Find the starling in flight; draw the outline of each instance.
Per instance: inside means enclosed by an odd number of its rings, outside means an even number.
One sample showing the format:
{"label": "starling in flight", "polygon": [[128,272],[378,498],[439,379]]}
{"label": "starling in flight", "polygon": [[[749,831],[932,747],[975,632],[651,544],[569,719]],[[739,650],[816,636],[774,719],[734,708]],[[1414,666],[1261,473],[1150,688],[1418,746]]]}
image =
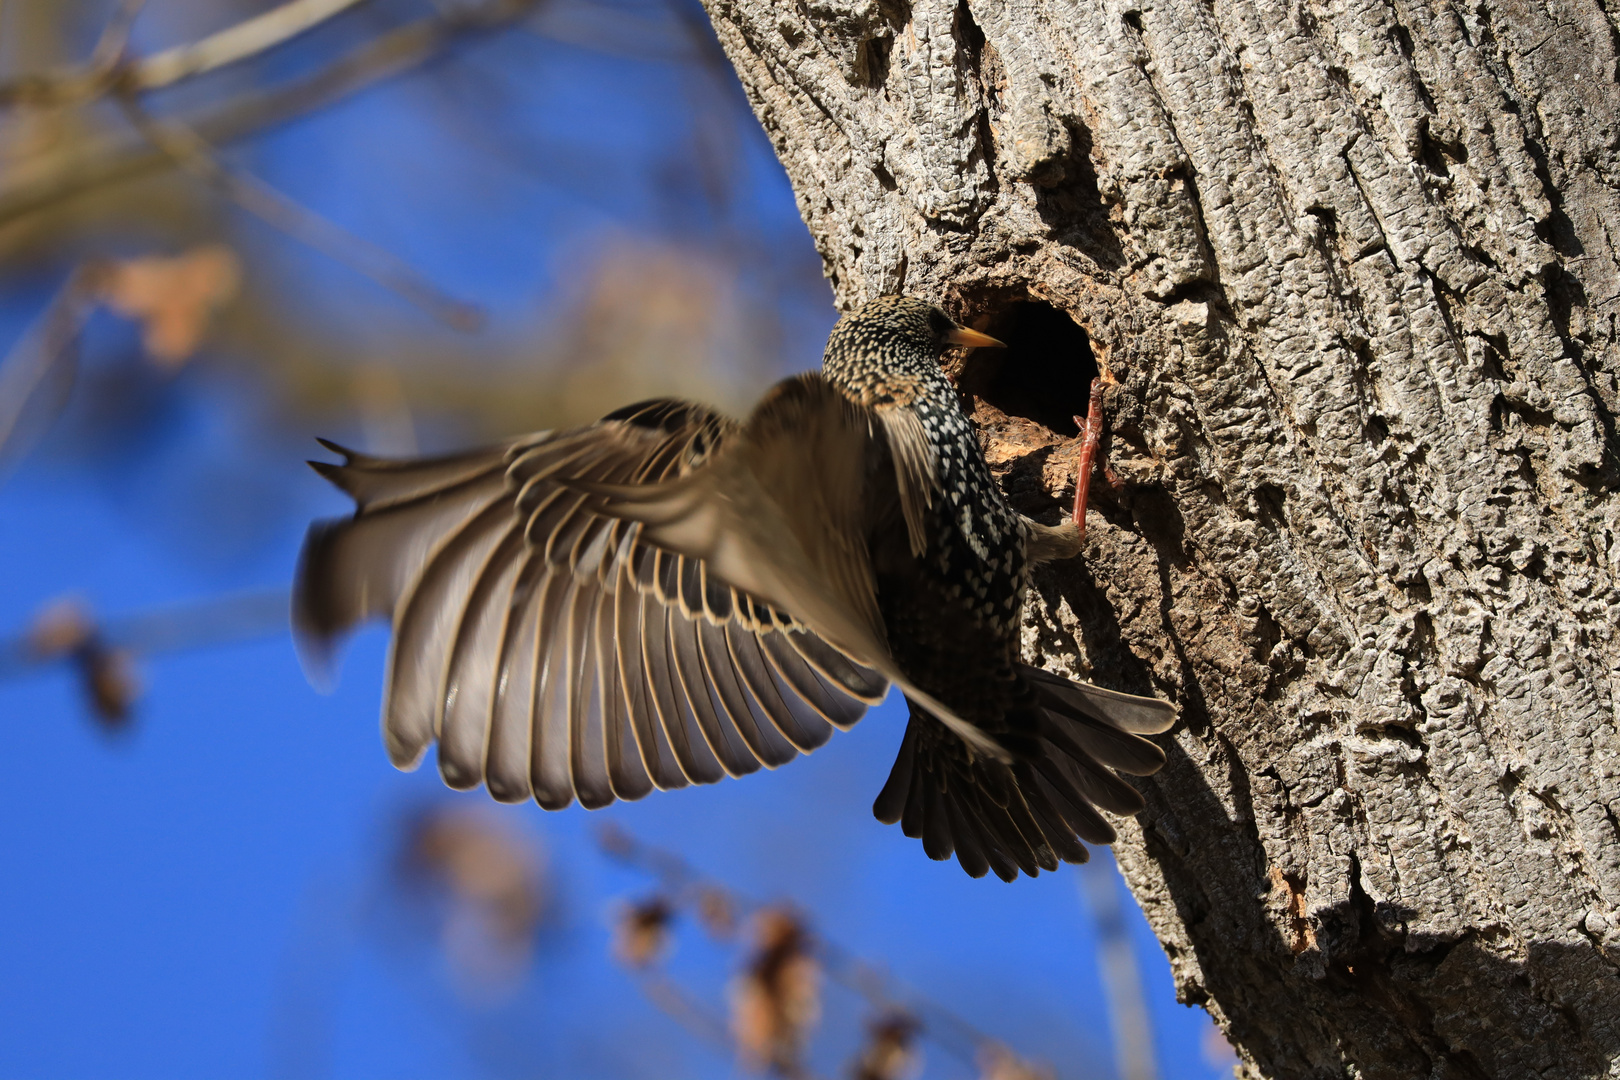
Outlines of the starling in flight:
{"label": "starling in flight", "polygon": [[523,436],[485,449],[430,459],[385,460],[327,444],[344,462],[311,464],[357,502],[354,516],[312,525],[300,559],[292,619],[303,649],[318,666],[336,635],[373,616],[393,620],[382,717],[386,748],[397,767],[414,768],[436,739],[441,777],[454,789],[485,785],[494,799],[589,807],[781,765],[853,724],[895,684],[911,710],[897,758],[873,812],[977,878],[992,870],[1005,880],[1087,858],[1082,840],[1107,845],[1116,835],[1099,810],[1133,815],[1144,801],[1118,774],[1151,775],[1166,759],[1143,735],[1165,731],[1176,717],[1171,704],[1072,681],[1021,663],[1019,622],[1032,564],[1078,554],[1083,533],[1083,489],[1100,426],[1095,392],[1073,521],[1053,528],[1027,519],[1007,506],[939,358],[949,345],[1000,345],[919,299],[888,296],[844,317],[832,331],[821,370],[779,382],[741,423],[702,405],[664,398],[623,408],[588,426]]}

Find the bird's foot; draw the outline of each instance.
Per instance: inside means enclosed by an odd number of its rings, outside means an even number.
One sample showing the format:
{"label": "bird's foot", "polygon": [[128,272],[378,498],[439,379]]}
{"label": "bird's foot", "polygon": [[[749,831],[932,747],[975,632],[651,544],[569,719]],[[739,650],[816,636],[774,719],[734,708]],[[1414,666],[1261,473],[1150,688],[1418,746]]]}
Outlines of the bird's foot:
{"label": "bird's foot", "polygon": [[[1100,375],[1092,381],[1087,414],[1083,417],[1074,417],[1075,423],[1082,428],[1083,436],[1076,480],[1072,520],[1080,540],[1085,537],[1085,516],[1091,477],[1100,444],[1103,425],[1103,411],[1102,404],[1104,380]],[[1104,467],[1105,476],[1111,486],[1117,488],[1119,483],[1112,473]]]}

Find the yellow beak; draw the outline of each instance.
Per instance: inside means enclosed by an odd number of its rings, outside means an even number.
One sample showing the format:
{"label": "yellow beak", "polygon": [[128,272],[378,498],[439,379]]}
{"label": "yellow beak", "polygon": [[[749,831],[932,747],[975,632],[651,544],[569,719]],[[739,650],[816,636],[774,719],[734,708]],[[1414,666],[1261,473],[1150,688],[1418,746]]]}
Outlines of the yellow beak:
{"label": "yellow beak", "polygon": [[978,331],[957,326],[945,335],[944,340],[953,344],[977,347],[996,347],[1005,348],[1006,344],[999,340]]}

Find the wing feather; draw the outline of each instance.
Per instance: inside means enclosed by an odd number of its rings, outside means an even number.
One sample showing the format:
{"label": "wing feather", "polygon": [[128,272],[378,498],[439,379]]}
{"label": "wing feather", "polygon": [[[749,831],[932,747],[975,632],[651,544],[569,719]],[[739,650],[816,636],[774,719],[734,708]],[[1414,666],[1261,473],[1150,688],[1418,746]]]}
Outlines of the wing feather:
{"label": "wing feather", "polygon": [[1075,838],[1075,830],[1069,828],[1061,815],[1049,801],[1027,762],[1019,762],[1014,768],[1021,794],[1033,821],[1058,860],[1074,864],[1088,862],[1089,855],[1084,846]]}
{"label": "wing feather", "polygon": [[612,803],[615,798],[606,755],[605,716],[597,683],[598,666],[595,651],[597,636],[593,620],[600,604],[600,589],[584,587],[575,579],[567,631],[568,655],[568,714],[570,767],[575,795],[586,809],[597,809]]}
{"label": "wing feather", "polygon": [[530,772],[534,696],[533,687],[539,644],[540,609],[546,595],[544,560],[531,550],[523,558],[504,623],[500,652],[496,660],[489,742],[484,768],[486,787],[495,799],[505,802],[524,802],[533,796]]}
{"label": "wing feather", "polygon": [[676,612],[649,596],[643,599],[642,650],[652,701],[661,726],[673,750],[680,769],[689,782],[702,784],[718,782],[725,775],[720,763],[708,749],[687,706],[684,693],[679,686],[669,624]]}
{"label": "wing feather", "polygon": [[726,635],[732,661],[742,680],[780,736],[801,753],[808,753],[824,744],[830,736],[832,727],[809,707],[794,709],[779,685],[775,671],[764,651],[762,635],[746,632],[734,622],[726,625]]}
{"label": "wing feather", "polygon": [[1043,760],[1036,763],[1036,783],[1052,806],[1059,811],[1065,823],[1082,839],[1092,843],[1104,845],[1111,844],[1117,836],[1114,829],[1062,774],[1052,762]]}
{"label": "wing feather", "polygon": [[358,509],[372,511],[443,496],[491,474],[503,472],[512,453],[531,440],[546,438],[547,432],[524,439],[439,457],[398,460],[375,457],[354,451],[327,440],[318,440],[325,448],[343,456],[346,460],[340,465],[323,462],[310,462],[317,472],[356,500]]}
{"label": "wing feather", "polygon": [[865,703],[836,691],[809,665],[784,632],[763,635],[758,639],[778,678],[795,696],[813,709],[823,719],[841,729],[847,729],[859,720],[865,709]]}
{"label": "wing feather", "polygon": [[687,712],[694,720],[704,742],[728,776],[736,777],[757,771],[760,763],[737,733],[723,706],[711,693],[712,680],[708,676],[700,650],[698,622],[669,608],[670,645],[677,677]]}
{"label": "wing feather", "polygon": [[508,519],[504,535],[490,551],[471,590],[451,646],[440,699],[438,759],[441,777],[450,788],[469,789],[484,781],[487,752],[497,681],[486,677],[481,669],[489,656],[499,654],[516,582],[522,567],[523,537],[516,519]]}
{"label": "wing feather", "polygon": [[920,557],[927,548],[926,516],[939,485],[937,462],[933,445],[919,413],[913,408],[892,407],[876,410],[895,469],[898,494],[912,555]]}
{"label": "wing feather", "polygon": [[937,785],[927,785],[924,789],[924,798],[922,802],[921,827],[923,845],[926,854],[935,861],[942,861],[950,858],[954,850],[943,793]]}
{"label": "wing feather", "polygon": [[969,825],[965,809],[958,800],[947,800],[944,804],[947,813],[955,850],[960,865],[972,878],[983,878],[990,869],[990,864],[981,841],[977,827]]}
{"label": "wing feather", "polygon": [[1047,707],[1065,716],[1077,712],[1103,722],[1120,731],[1136,734],[1159,734],[1173,726],[1177,715],[1176,707],[1168,701],[1111,690],[1088,683],[1074,681],[1028,665],[1019,664],[1018,671],[1030,684]]}
{"label": "wing feather", "polygon": [[442,684],[450,646],[467,594],[485,558],[497,543],[510,516],[499,498],[493,498],[450,531],[428,556],[425,568],[416,578],[395,609],[394,632],[382,712],[385,743],[395,766],[412,770],[419,763],[426,748],[438,734],[437,725],[442,713]]}
{"label": "wing feather", "polygon": [[908,723],[901,745],[887,781],[874,802],[873,813],[877,820],[885,824],[892,825],[900,821],[906,805],[913,780],[918,733],[918,726]]}
{"label": "wing feather", "polygon": [[595,652],[597,687],[602,696],[604,752],[613,793],[619,799],[631,801],[642,798],[656,787],[644,764],[634,730],[628,697],[620,678],[617,657],[616,590],[598,589],[593,625],[597,639]]}
{"label": "wing feather", "polygon": [[536,802],[546,810],[562,809],[571,804],[575,795],[571,764],[568,705],[568,688],[570,683],[568,635],[557,631],[563,626],[576,588],[572,580],[560,574],[548,573],[545,580],[546,593],[541,605],[533,690],[530,778]]}
{"label": "wing feather", "polygon": [[632,732],[645,770],[659,789],[668,790],[687,786],[690,782],[680,768],[655,708],[643,658],[644,639],[642,625],[645,601],[631,577],[629,559],[621,564],[615,609],[618,672]]}
{"label": "wing feather", "polygon": [[705,620],[698,623],[700,657],[709,681],[719,696],[724,711],[752,755],[767,768],[775,768],[798,756],[796,748],[782,736],[768,720],[762,725],[759,720],[760,710],[742,683],[731,659],[724,627]]}
{"label": "wing feather", "polygon": [[801,630],[793,630],[785,633],[793,647],[816,672],[841,692],[868,705],[875,705],[887,695],[888,680],[878,672],[855,662],[812,633]]}
{"label": "wing feather", "polygon": [[[328,667],[332,639],[356,624],[370,618],[390,617],[445,534],[461,526],[469,516],[504,492],[504,448],[494,448],[483,453],[478,467],[447,486],[431,487],[420,498],[379,499],[365,481],[350,475],[348,466],[329,466],[323,475],[350,483],[375,500],[351,518],[316,522],[307,534],[297,567],[292,620],[301,659],[310,671],[321,674]],[[410,481],[408,472],[401,477],[401,486],[413,491],[422,486]],[[428,463],[428,471],[436,471],[437,463]]]}
{"label": "wing feather", "polygon": [[[1002,881],[1009,882],[1015,881],[1023,867],[1004,850],[998,837],[986,823],[984,802],[978,799],[963,801],[962,808],[972,827],[991,868]],[[999,808],[989,807],[991,811],[999,812]]]}

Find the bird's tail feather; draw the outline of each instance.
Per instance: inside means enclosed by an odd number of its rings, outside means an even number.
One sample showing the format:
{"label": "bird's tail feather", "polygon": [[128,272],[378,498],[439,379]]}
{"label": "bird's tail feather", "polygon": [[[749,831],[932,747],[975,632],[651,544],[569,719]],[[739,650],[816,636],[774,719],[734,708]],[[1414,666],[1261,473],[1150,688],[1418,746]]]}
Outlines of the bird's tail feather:
{"label": "bird's tail feather", "polygon": [[1009,729],[1020,734],[1001,742],[1012,750],[1011,761],[975,751],[917,701],[907,698],[911,711],[905,736],[888,780],[873,806],[875,817],[888,824],[899,823],[906,835],[921,839],[930,858],[945,860],[953,854],[972,877],[994,870],[1004,881],[1057,868],[1059,862],[1083,863],[1089,857],[1081,841],[1108,845],[1117,834],[1099,810],[1130,816],[1145,807],[1141,794],[1117,774],[1150,775],[1165,763],[1164,753],[1133,730],[1162,731],[1175,721],[1171,704],[1080,684],[1031,668],[1020,668],[1035,697],[1037,707],[1006,717]]}
{"label": "bird's tail feather", "polygon": [[1178,710],[1170,703],[1156,698],[1129,694],[1073,680],[1028,665],[1018,664],[1018,673],[1035,692],[1044,706],[1065,715],[1081,714],[1102,722],[1114,729],[1135,734],[1157,734],[1169,729],[1175,722]]}

